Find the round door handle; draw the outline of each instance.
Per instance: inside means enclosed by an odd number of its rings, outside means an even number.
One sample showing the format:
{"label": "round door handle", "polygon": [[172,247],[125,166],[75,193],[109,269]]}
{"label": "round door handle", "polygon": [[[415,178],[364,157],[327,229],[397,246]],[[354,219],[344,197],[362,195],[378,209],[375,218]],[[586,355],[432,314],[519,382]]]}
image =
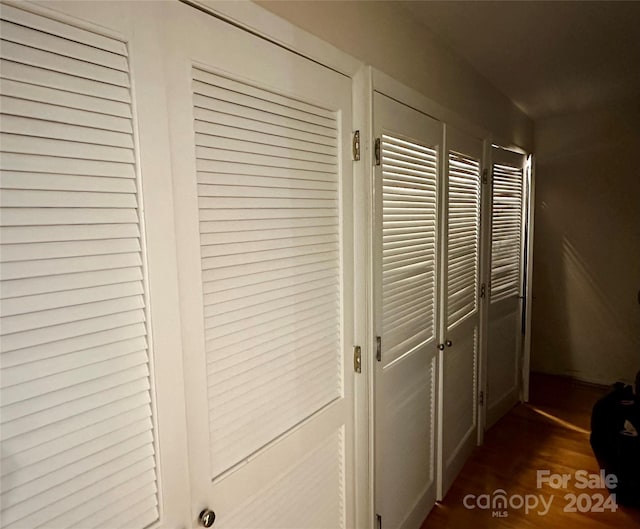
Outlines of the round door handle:
{"label": "round door handle", "polygon": [[216,515],[214,511],[207,509],[205,509],[200,512],[198,519],[200,524],[204,527],[209,528],[213,525],[215,521]]}
{"label": "round door handle", "polygon": [[451,347],[453,344],[451,340],[447,340],[445,343],[447,347]]}
{"label": "round door handle", "polygon": [[443,349],[444,351],[445,345],[441,343],[437,345],[437,348],[442,351]]}

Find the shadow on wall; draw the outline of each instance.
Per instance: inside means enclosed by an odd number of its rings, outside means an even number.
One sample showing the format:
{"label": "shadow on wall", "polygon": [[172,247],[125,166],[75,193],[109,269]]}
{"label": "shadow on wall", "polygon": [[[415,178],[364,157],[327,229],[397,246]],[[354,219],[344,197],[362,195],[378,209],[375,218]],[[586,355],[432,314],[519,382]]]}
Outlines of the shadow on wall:
{"label": "shadow on wall", "polygon": [[591,382],[609,384],[619,379],[631,382],[640,365],[640,305],[637,298],[640,285],[640,145],[640,103],[618,104],[591,112],[555,117],[539,121],[536,132],[536,231],[534,245],[534,269],[532,341],[532,371],[568,375]]}

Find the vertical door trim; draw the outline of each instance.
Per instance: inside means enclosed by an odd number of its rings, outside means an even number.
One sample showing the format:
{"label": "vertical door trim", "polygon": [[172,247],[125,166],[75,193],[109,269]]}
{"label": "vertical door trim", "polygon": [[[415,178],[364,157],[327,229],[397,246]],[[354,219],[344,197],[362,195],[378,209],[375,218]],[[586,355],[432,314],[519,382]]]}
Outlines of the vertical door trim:
{"label": "vertical door trim", "polygon": [[354,210],[353,215],[354,235],[354,342],[362,346],[362,373],[355,378],[354,386],[355,426],[355,513],[356,527],[373,527],[375,523],[374,501],[375,467],[374,463],[375,401],[373,389],[375,368],[375,339],[373,321],[374,316],[373,253],[373,196],[374,184],[372,116],[373,110],[373,92],[370,66],[363,66],[353,77],[353,128],[360,131],[361,151],[360,161],[354,163],[353,169],[354,187]]}
{"label": "vertical door trim", "polygon": [[525,304],[524,308],[525,314],[524,320],[525,326],[523,353],[521,398],[524,402],[528,402],[530,395],[529,387],[530,381],[530,371],[531,349],[532,330],[533,280],[533,263],[535,208],[535,157],[529,153],[527,158],[526,167],[526,185],[527,183],[526,204],[527,216],[525,220],[526,222],[527,233],[526,242],[527,246],[526,275],[526,283],[524,287]]}
{"label": "vertical door trim", "polygon": [[[435,335],[435,346],[444,342],[446,334],[447,294],[447,286],[444,272],[447,268],[448,257],[447,234],[448,225],[446,215],[448,208],[448,187],[449,159],[448,154],[449,146],[447,128],[447,123],[442,124],[442,144],[437,179],[438,180],[436,214],[437,229],[436,254],[436,277],[435,288],[436,292]],[[436,465],[436,501],[442,501],[444,494],[444,469],[442,464],[444,455],[443,449],[444,431],[444,423],[443,419],[444,409],[444,350],[437,350],[437,375],[436,394],[437,398]]]}
{"label": "vertical door trim", "polygon": [[[478,364],[478,393],[484,395],[482,399],[478,398],[478,425],[477,442],[479,446],[483,444],[487,420],[487,404],[488,334],[490,286],[490,262],[492,203],[491,198],[492,174],[491,139],[485,139],[483,143],[483,160],[482,167],[483,181],[481,189],[481,225],[480,248],[480,282],[486,285],[484,298],[480,299],[479,351]],[[487,177],[485,184],[484,179],[485,171]]]}

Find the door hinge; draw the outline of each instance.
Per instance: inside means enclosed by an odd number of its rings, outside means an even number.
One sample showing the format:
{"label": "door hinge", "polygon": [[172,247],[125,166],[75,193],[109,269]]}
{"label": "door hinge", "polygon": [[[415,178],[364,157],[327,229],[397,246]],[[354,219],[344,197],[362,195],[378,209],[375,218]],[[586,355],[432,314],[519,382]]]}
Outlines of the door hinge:
{"label": "door hinge", "polygon": [[485,298],[486,294],[486,284],[484,283],[482,283],[480,289],[480,298]]}
{"label": "door hinge", "polygon": [[376,359],[379,363],[381,361],[382,351],[382,346],[381,337],[377,335],[376,340]]}
{"label": "door hinge", "polygon": [[484,404],[484,391],[481,391],[479,394],[479,405],[483,406]]}
{"label": "door hinge", "polygon": [[376,138],[374,143],[375,165],[377,166],[381,165],[381,142],[380,138]]}
{"label": "door hinge", "polygon": [[377,529],[382,529],[382,519],[381,515],[376,514],[376,521]]}
{"label": "door hinge", "polygon": [[360,131],[356,130],[353,134],[352,146],[353,156],[353,160],[356,161],[360,161],[361,157],[360,144]]}
{"label": "door hinge", "polygon": [[362,366],[362,362],[361,347],[359,346],[354,346],[353,360],[354,366],[354,371],[357,373],[361,373]]}
{"label": "door hinge", "polygon": [[488,169],[486,168],[484,168],[482,174],[482,184],[487,184],[488,182]]}

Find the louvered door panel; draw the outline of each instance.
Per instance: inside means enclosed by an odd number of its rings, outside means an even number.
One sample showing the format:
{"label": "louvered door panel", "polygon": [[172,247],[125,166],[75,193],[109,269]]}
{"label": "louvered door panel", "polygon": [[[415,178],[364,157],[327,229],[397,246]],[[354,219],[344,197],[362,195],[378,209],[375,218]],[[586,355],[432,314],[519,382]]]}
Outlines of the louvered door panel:
{"label": "louvered door panel", "polygon": [[143,528],[158,519],[155,445],[151,401],[142,242],[136,173],[127,47],[123,42],[4,4],[1,11],[0,135],[2,276],[1,405],[2,437],[1,516],[3,528]]}
{"label": "louvered door panel", "polygon": [[492,238],[491,267],[491,301],[496,302],[510,297],[519,295],[520,273],[522,217],[522,188],[523,176],[522,167],[517,167],[494,163],[493,168],[493,202],[491,234]]}
{"label": "louvered door panel", "polygon": [[434,333],[434,312],[436,187],[437,175],[437,150],[389,135],[383,135],[381,140],[382,162],[382,191],[383,195],[382,224],[383,245],[382,252],[382,306],[383,334],[385,338],[385,363],[392,361],[401,354],[431,339]]}
{"label": "louvered door panel", "polygon": [[520,364],[522,343],[521,304],[522,253],[523,249],[522,233],[523,203],[523,179],[524,155],[494,146],[491,153],[492,161],[491,265],[491,279],[489,291],[490,302],[488,311],[487,366],[487,407],[486,422],[489,427],[510,409],[520,396],[519,387],[522,373]]}
{"label": "louvered door panel", "polygon": [[474,158],[455,152],[449,152],[448,197],[448,211],[447,246],[448,250],[447,291],[447,328],[451,327],[471,314],[477,309],[477,295],[479,255],[480,209],[480,162]]}
{"label": "louvered door panel", "polygon": [[443,207],[446,221],[446,258],[444,262],[442,284],[445,303],[441,324],[439,342],[444,345],[440,356],[442,365],[440,383],[441,407],[440,438],[442,448],[440,452],[440,494],[444,497],[476,445],[478,418],[477,408],[478,342],[480,330],[479,289],[481,202],[481,162],[483,151],[482,141],[452,127],[447,127],[446,201]]}
{"label": "louvered door panel", "polygon": [[438,371],[437,349],[435,345],[435,309],[436,303],[435,280],[438,179],[444,127],[438,121],[379,92],[373,92],[373,131],[380,144],[380,164],[375,166],[374,193],[374,333],[382,339],[374,376],[376,489],[375,510],[387,528],[417,527],[425,518],[435,502],[436,488],[436,420],[435,375]]}
{"label": "louvered door panel", "polygon": [[201,254],[211,437],[212,476],[217,476],[278,437],[341,395],[339,197],[338,193],[337,122],[333,112],[195,68],[193,80]]}

